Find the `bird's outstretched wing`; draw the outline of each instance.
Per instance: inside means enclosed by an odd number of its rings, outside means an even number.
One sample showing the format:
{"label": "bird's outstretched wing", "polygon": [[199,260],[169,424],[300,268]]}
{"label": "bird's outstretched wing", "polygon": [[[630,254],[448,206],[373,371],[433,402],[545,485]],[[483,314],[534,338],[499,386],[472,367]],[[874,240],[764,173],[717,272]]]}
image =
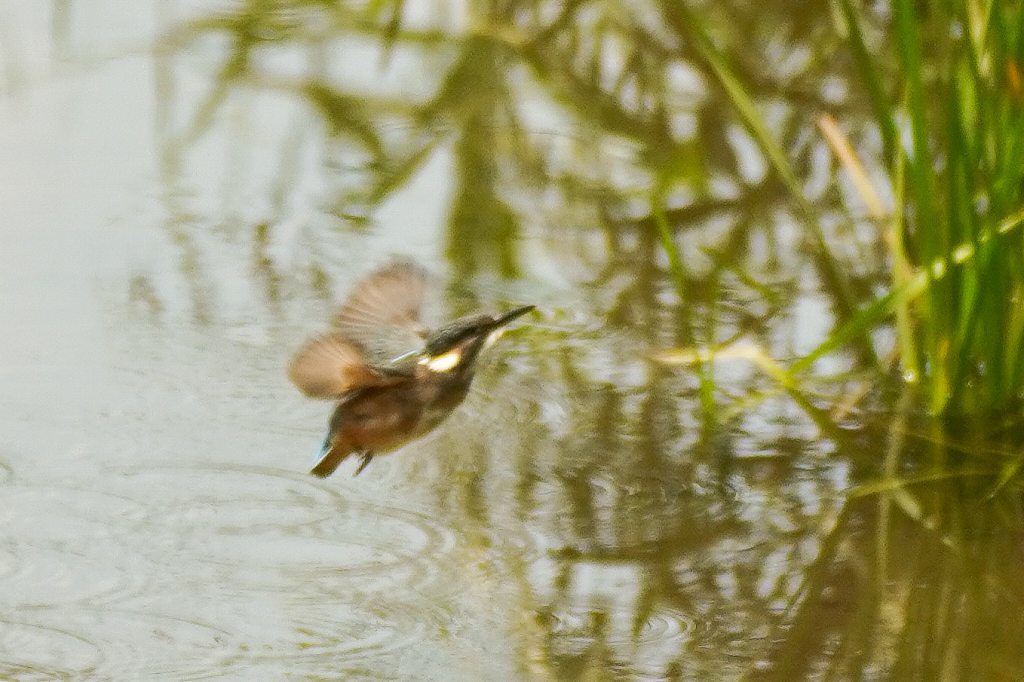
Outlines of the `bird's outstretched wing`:
{"label": "bird's outstretched wing", "polygon": [[340,335],[356,344],[364,353],[366,360],[373,365],[388,365],[408,354],[422,349],[426,330],[421,321],[421,315],[429,285],[429,275],[422,267],[407,259],[397,259],[365,277],[357,285],[333,320],[335,328]]}
{"label": "bird's outstretched wing", "polygon": [[360,348],[336,331],[309,340],[297,353],[288,368],[289,378],[307,397],[325,399],[337,399],[350,390],[361,387],[386,385],[402,380],[397,373],[388,373],[369,365],[366,361]]}

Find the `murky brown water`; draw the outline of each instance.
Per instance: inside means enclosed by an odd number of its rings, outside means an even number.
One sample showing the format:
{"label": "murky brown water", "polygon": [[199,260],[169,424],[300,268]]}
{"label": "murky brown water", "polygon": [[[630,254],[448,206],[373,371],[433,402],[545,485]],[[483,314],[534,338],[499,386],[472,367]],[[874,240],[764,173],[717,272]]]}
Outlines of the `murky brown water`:
{"label": "murky brown water", "polygon": [[[0,677],[9,679],[890,679],[1020,679],[1023,669],[1022,502],[1016,479],[998,476],[1016,451],[1008,439],[998,453],[939,445],[947,436],[900,414],[832,413],[828,407],[862,386],[853,357],[823,360],[796,399],[741,357],[693,368],[661,367],[648,359],[658,349],[740,340],[784,360],[812,349],[831,325],[828,299],[799,246],[798,230],[755,148],[698,72],[674,69],[668,101],[679,107],[668,122],[605,108],[557,69],[557,54],[523,48],[519,63],[504,52],[517,36],[481,29],[476,41],[450,42],[424,27],[458,31],[473,23],[444,3],[409,6],[410,25],[423,29],[391,54],[336,5],[145,2],[123,7],[55,0],[0,5]],[[348,465],[325,482],[306,474],[331,407],[304,401],[283,376],[289,357],[361,274],[396,252],[415,256],[440,276],[448,313],[533,301],[540,311],[495,348],[468,401],[438,433],[374,463],[355,480]],[[676,233],[690,276],[682,285],[668,276],[644,188],[658,171],[698,154],[709,164],[669,207],[670,218],[699,224]],[[777,11],[784,38],[764,38],[790,79],[810,69],[792,36],[812,36],[815,17]],[[466,93],[455,73],[514,90],[522,119],[504,115],[501,87],[438,101],[439,116],[408,114],[440,88]],[[808,192],[825,198],[831,172],[808,133],[795,129],[793,151],[808,160]],[[869,240],[828,213],[849,241],[836,249],[864,256]],[[355,104],[322,89],[338,82],[368,97]],[[239,34],[260,45],[239,61]],[[869,290],[879,273],[864,264],[861,286]],[[827,101],[842,84],[831,79],[818,95]],[[214,29],[187,21],[214,15]]]}

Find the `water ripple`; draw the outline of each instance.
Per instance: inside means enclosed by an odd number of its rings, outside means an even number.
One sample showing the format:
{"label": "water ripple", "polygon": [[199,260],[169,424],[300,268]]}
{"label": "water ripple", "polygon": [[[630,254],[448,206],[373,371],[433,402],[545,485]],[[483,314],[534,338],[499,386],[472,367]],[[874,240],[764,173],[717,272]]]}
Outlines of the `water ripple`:
{"label": "water ripple", "polygon": [[93,673],[104,659],[99,646],[92,641],[63,627],[10,620],[0,619],[0,678],[24,681],[68,679],[80,678]]}
{"label": "water ripple", "polygon": [[[382,584],[399,580],[408,586],[428,577],[437,556],[446,553],[455,544],[452,531],[426,514],[379,503],[342,492],[308,476],[288,471],[256,467],[206,467],[150,468],[122,473],[120,487],[144,491],[148,513],[135,532],[147,541],[136,549],[156,558],[172,552],[186,552],[190,561],[287,573],[318,584],[329,593],[340,582],[349,590],[352,577],[370,578]],[[361,581],[361,589],[368,589],[369,581]]]}
{"label": "water ripple", "polygon": [[181,679],[244,674],[256,664],[285,678],[295,673],[357,677],[379,669],[382,654],[401,662],[410,648],[433,657],[431,642],[443,638],[455,619],[450,610],[458,587],[446,568],[456,543],[454,531],[428,513],[391,504],[290,471],[252,466],[183,465],[121,469],[98,478],[92,491],[10,485],[0,520],[11,534],[0,547],[0,608],[18,614],[20,625],[0,640],[0,655],[10,676],[21,680],[30,669],[37,678],[140,678],[169,674]]}
{"label": "water ripple", "polygon": [[4,578],[0,588],[0,603],[9,608],[52,604],[91,603],[116,600],[142,590],[147,570],[139,570],[143,561],[111,530],[122,521],[137,522],[143,515],[141,507],[130,500],[98,492],[68,488],[53,488],[13,485],[4,489],[4,506],[0,521],[8,537],[0,554],[0,573]]}

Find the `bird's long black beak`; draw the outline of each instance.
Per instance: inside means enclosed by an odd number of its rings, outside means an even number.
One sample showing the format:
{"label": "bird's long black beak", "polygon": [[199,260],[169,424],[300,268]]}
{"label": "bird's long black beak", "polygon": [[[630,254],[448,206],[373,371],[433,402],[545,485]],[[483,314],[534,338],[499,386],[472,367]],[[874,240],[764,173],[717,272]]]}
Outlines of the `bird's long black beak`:
{"label": "bird's long black beak", "polygon": [[524,305],[526,306],[519,307],[498,316],[489,326],[493,329],[497,329],[502,327],[514,320],[535,309],[535,305]]}

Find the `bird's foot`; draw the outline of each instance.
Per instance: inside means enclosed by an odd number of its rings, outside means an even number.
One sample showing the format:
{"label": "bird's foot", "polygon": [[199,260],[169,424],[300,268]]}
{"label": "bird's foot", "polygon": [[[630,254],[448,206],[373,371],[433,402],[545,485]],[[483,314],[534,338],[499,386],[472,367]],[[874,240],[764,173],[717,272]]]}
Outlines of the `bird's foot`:
{"label": "bird's foot", "polygon": [[364,452],[361,456],[361,460],[356,470],[353,475],[353,477],[357,476],[363,471],[373,458],[373,453],[368,452]]}

